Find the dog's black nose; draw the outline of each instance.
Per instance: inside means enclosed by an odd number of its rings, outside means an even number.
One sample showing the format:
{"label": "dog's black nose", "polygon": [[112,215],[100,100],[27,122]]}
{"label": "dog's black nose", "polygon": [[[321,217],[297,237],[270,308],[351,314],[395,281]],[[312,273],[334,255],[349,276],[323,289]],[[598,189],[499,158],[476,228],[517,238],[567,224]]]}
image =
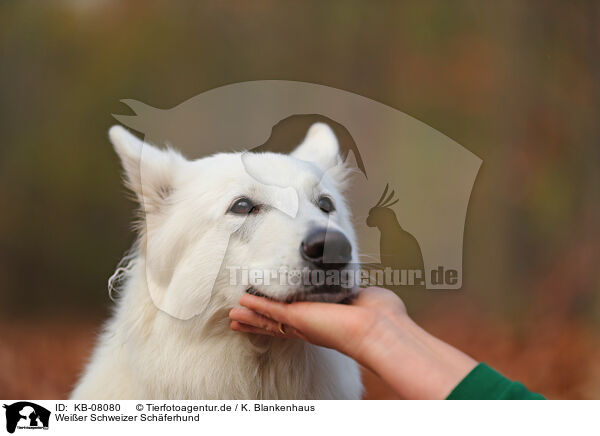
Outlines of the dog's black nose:
{"label": "dog's black nose", "polygon": [[300,250],[303,258],[321,267],[334,268],[340,269],[349,263],[352,257],[352,247],[350,243],[343,233],[333,230],[329,230],[322,228],[318,228],[309,233],[302,242]]}

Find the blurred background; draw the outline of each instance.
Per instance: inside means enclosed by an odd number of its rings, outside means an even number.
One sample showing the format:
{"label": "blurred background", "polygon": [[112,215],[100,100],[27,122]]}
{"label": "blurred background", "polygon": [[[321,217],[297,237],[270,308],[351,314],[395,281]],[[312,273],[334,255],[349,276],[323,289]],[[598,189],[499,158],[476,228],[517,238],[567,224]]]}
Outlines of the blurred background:
{"label": "blurred background", "polygon": [[[492,3],[475,1],[368,2],[336,1],[175,2],[98,0],[26,1],[0,3],[0,199],[0,398],[66,398],[90,352],[101,324],[111,310],[105,283],[134,239],[130,226],[135,204],[128,201],[121,183],[119,163],[107,139],[107,128],[116,122],[110,114],[131,113],[119,100],[129,97],[159,108],[170,108],[199,93],[229,83],[262,79],[300,80],[344,89],[390,105],[441,131],[483,159],[470,202],[464,241],[464,285],[461,291],[421,291],[404,296],[413,317],[429,331],[550,398],[600,398],[600,80],[600,2],[514,1]],[[366,373],[368,398],[393,398],[389,390],[373,375]]]}

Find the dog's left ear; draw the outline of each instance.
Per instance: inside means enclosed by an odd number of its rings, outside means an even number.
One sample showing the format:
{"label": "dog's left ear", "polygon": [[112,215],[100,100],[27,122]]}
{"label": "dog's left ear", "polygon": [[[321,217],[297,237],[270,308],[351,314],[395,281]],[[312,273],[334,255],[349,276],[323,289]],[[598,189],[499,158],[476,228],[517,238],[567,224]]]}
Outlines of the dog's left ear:
{"label": "dog's left ear", "polygon": [[323,172],[328,174],[338,185],[341,189],[345,184],[349,173],[347,165],[342,159],[339,153],[339,145],[337,137],[329,125],[320,122],[314,124],[310,127],[304,140],[291,154],[292,157],[312,163],[319,167]]}
{"label": "dog's left ear", "polygon": [[185,158],[175,151],[170,149],[164,150],[159,149],[141,140],[121,126],[112,126],[109,131],[109,137],[123,165],[126,185],[135,193],[139,202],[146,212],[153,212],[159,209],[174,188],[174,178],[178,164],[185,162]]}
{"label": "dog's left ear", "polygon": [[309,129],[304,140],[291,154],[292,157],[313,163],[322,170],[326,171],[336,165],[340,159],[339,156],[339,146],[337,138],[331,127],[324,123],[320,122],[312,125]]}

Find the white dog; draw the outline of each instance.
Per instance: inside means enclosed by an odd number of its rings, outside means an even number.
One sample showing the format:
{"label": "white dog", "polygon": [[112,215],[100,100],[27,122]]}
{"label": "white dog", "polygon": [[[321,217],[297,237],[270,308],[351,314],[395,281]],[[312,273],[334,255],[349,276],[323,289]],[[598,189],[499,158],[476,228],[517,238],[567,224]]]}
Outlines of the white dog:
{"label": "white dog", "polygon": [[348,209],[340,192],[348,173],[339,156],[338,140],[327,125],[319,123],[310,128],[304,141],[289,155],[270,153],[241,153],[219,154],[190,162],[173,150],[160,150],[143,142],[120,126],[111,127],[109,136],[124,167],[127,185],[135,194],[144,212],[139,224],[139,241],[118,271],[124,280],[114,314],[107,323],[84,373],[70,397],[77,399],[361,399],[362,387],[358,365],[352,359],[333,350],[312,345],[299,340],[247,334],[231,331],[227,314],[245,292],[257,293],[279,301],[306,300],[338,302],[356,291],[342,286],[312,286],[284,283],[236,283],[231,273],[242,268],[280,270],[282,264],[291,269],[323,268],[326,243],[332,246],[333,266],[357,264],[357,247]]}

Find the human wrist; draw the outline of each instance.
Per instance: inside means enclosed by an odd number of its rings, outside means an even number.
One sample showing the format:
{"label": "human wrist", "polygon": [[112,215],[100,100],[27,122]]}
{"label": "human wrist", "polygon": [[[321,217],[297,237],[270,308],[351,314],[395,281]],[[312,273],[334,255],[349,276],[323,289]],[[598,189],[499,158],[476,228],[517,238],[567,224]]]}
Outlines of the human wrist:
{"label": "human wrist", "polygon": [[370,323],[364,335],[360,347],[356,347],[350,355],[362,365],[383,377],[388,357],[391,352],[395,354],[401,354],[407,351],[410,347],[406,340],[407,336],[419,335],[416,324],[406,315],[405,317],[390,317],[381,315],[375,321]]}
{"label": "human wrist", "polygon": [[462,352],[431,335],[419,326],[407,314],[385,318],[373,326],[370,336],[369,344],[364,351],[362,364],[370,368],[390,385],[401,397],[409,399],[444,399],[459,382],[476,366],[477,362]]}

